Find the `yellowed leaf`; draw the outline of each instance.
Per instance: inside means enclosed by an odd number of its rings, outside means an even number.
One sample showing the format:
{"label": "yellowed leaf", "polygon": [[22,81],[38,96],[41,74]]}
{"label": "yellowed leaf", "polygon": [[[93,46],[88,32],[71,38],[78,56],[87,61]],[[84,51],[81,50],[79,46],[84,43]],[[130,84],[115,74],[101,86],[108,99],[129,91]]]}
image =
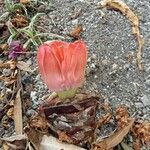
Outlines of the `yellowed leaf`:
{"label": "yellowed leaf", "polygon": [[144,70],[143,69],[142,58],[142,50],[144,42],[144,41],[140,34],[139,27],[139,20],[138,18],[134,13],[125,3],[120,0],[102,0],[100,3],[100,4],[102,7],[106,7],[114,9],[119,11],[128,18],[132,27],[132,32],[135,36],[137,40],[138,43],[138,47],[136,51],[136,55],[137,65],[140,71]]}
{"label": "yellowed leaf", "polygon": [[31,70],[31,69],[27,63],[23,61],[18,61],[16,65],[18,68],[18,69],[29,72],[33,72],[33,70]]}
{"label": "yellowed leaf", "polygon": [[20,88],[17,93],[16,98],[14,102],[14,121],[16,134],[20,135],[23,133],[23,129],[22,114],[22,107],[20,94],[21,90]]}
{"label": "yellowed leaf", "polygon": [[102,141],[98,143],[95,143],[95,147],[99,147],[98,148],[97,150],[99,149],[108,150],[116,146],[120,143],[130,130],[130,128],[131,128],[133,124],[135,119],[131,118],[130,117],[128,125],[117,131],[112,135],[110,137],[106,138]]}

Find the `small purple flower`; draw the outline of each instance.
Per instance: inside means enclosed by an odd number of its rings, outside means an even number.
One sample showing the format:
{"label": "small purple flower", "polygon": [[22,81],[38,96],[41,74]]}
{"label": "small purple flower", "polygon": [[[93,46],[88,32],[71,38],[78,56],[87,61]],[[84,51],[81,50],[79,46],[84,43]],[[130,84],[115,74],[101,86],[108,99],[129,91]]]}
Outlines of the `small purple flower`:
{"label": "small purple flower", "polygon": [[24,51],[24,49],[21,43],[19,42],[21,41],[12,41],[9,45],[9,51],[10,49],[9,53],[9,57],[8,55],[9,59],[15,59],[20,53]]}

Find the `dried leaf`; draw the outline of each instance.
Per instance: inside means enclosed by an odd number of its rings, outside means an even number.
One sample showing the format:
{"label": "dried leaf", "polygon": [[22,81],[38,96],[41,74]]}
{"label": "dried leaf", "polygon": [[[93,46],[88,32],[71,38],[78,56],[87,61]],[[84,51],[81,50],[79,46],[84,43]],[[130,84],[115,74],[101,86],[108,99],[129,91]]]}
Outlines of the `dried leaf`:
{"label": "dried leaf", "polygon": [[31,72],[32,74],[33,70],[31,70],[31,69],[27,63],[22,61],[18,61],[16,65],[18,68],[19,69],[24,71]]}
{"label": "dried leaf", "polygon": [[0,24],[0,36],[4,35],[3,34],[3,32],[7,31],[8,28],[6,24]]}
{"label": "dried leaf", "polygon": [[119,11],[128,18],[131,24],[132,28],[132,32],[135,36],[137,40],[138,44],[138,47],[136,51],[136,55],[137,65],[140,71],[144,70],[143,69],[142,58],[142,50],[144,42],[144,41],[140,34],[139,27],[139,20],[138,18],[134,13],[125,3],[120,0],[102,0],[100,3],[100,4],[102,7],[106,7],[114,9]]}
{"label": "dried leaf", "polygon": [[85,149],[74,145],[61,142],[60,142],[55,138],[51,136],[48,136],[44,135],[42,139],[42,141],[40,145],[40,150],[85,150]]}
{"label": "dried leaf", "polygon": [[82,25],[78,25],[69,33],[69,37],[70,36],[74,38],[78,38],[77,39],[80,37],[80,33],[82,30]]}
{"label": "dried leaf", "polygon": [[23,132],[23,124],[22,115],[22,111],[21,96],[20,95],[21,89],[19,89],[16,95],[16,98],[14,102],[14,122],[16,134],[20,135],[19,134],[21,135]]}
{"label": "dried leaf", "polygon": [[14,61],[8,61],[5,63],[0,63],[0,68],[6,68],[15,69],[16,65],[16,62]]}
{"label": "dried leaf", "polygon": [[27,141],[27,137],[24,135],[16,135],[18,136],[13,136],[5,138],[3,138],[1,139],[3,143],[3,146],[4,150],[14,149],[18,150],[22,150],[26,149]]}
{"label": "dried leaf", "polygon": [[127,108],[123,106],[119,106],[116,110],[116,114],[117,128],[118,130],[122,128],[128,124],[128,120],[129,116]]}
{"label": "dried leaf", "polygon": [[25,129],[25,133],[27,134],[28,138],[36,150],[39,150],[40,144],[41,141],[44,134],[48,134],[48,129],[47,122],[44,117],[38,116],[40,115],[36,115],[34,116],[29,120],[28,125]]}
{"label": "dried leaf", "polygon": [[30,0],[20,0],[20,4],[21,3],[24,5],[28,5],[30,2]]}
{"label": "dried leaf", "polygon": [[3,51],[4,52],[8,51],[8,45],[6,44],[0,44],[0,55]]}
{"label": "dried leaf", "polygon": [[17,14],[12,20],[11,18],[11,22],[16,28],[20,28],[28,26],[28,24],[29,24],[27,20],[24,16],[20,15]]}
{"label": "dried leaf", "polygon": [[[136,146],[140,146],[141,144],[145,144],[148,146],[150,146],[150,123],[148,122],[140,122],[142,123],[136,122],[133,127],[132,130],[133,137],[135,140],[135,144]],[[141,143],[140,145],[140,141]]]}
{"label": "dried leaf", "polygon": [[13,119],[14,113],[14,108],[12,107],[8,109],[7,114],[8,117]]}
{"label": "dried leaf", "polygon": [[127,134],[130,130],[130,128],[131,128],[133,124],[135,119],[131,118],[128,124],[128,125],[117,131],[112,135],[109,137],[98,143],[93,144],[95,145],[95,148],[96,146],[99,150],[103,149],[106,150],[110,150],[108,149],[113,148],[119,144]]}
{"label": "dried leaf", "polygon": [[46,118],[47,119],[51,129],[52,130],[54,131],[62,141],[66,141],[70,143],[82,146],[87,143],[88,143],[93,139],[95,127],[96,127],[96,122],[95,118],[97,106],[97,100],[100,98],[96,97],[89,97],[91,98],[84,99],[81,101],[75,101],[71,103],[59,103],[58,105],[54,106],[41,106],[44,107],[39,110],[41,110],[43,109],[44,114]]}

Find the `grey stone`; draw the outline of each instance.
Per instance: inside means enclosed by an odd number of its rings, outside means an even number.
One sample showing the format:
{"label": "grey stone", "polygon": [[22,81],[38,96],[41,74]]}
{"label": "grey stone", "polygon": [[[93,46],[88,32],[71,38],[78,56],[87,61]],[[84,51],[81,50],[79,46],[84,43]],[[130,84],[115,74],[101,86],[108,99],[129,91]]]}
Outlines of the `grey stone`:
{"label": "grey stone", "polygon": [[150,106],[150,95],[144,95],[141,99],[142,103],[146,106]]}

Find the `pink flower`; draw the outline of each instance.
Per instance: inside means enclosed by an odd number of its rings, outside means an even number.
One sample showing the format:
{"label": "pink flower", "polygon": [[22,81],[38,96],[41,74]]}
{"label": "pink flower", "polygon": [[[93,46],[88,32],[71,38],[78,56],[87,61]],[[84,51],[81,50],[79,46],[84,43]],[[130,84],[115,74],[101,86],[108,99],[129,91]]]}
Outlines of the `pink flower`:
{"label": "pink flower", "polygon": [[84,80],[86,63],[87,55],[87,51],[86,46],[84,42],[80,40],[79,40],[72,43],[69,43],[61,41],[53,41],[47,42],[43,44],[38,48],[37,55],[37,61],[39,69],[40,75],[41,73],[42,78],[48,87],[50,91],[54,91],[59,92],[57,91],[62,91],[78,87],[82,84]]}

